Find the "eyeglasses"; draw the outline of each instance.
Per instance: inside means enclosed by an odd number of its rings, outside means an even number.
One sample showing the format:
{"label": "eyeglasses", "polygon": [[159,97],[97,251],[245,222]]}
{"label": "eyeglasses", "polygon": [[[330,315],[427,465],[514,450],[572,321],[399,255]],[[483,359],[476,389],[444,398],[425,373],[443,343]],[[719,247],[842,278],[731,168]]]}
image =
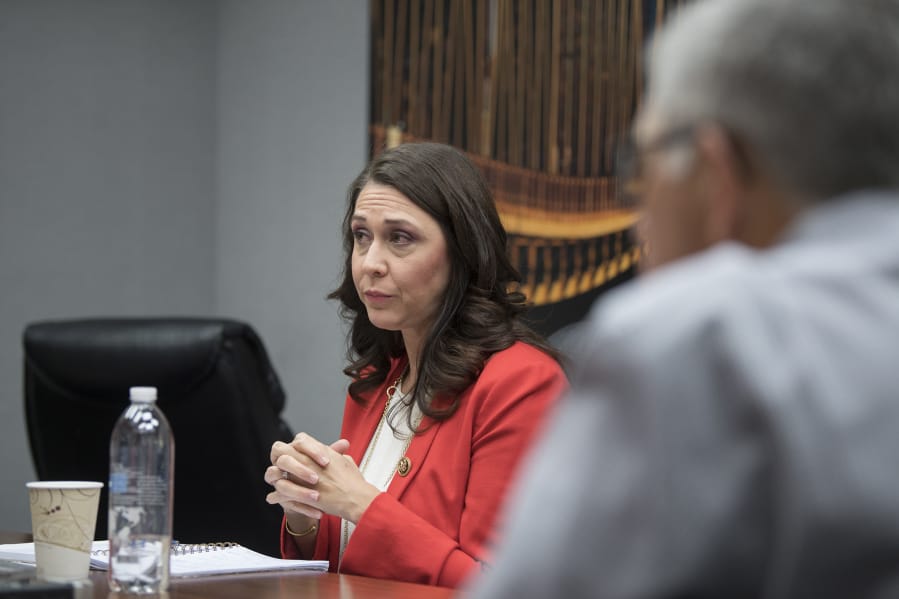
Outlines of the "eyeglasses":
{"label": "eyeglasses", "polygon": [[617,186],[619,197],[625,205],[632,204],[645,191],[645,184],[643,168],[643,158],[648,154],[654,153],[688,141],[692,140],[696,129],[694,125],[689,125],[674,128],[638,148],[632,134],[621,142],[617,150],[616,159],[616,170]]}

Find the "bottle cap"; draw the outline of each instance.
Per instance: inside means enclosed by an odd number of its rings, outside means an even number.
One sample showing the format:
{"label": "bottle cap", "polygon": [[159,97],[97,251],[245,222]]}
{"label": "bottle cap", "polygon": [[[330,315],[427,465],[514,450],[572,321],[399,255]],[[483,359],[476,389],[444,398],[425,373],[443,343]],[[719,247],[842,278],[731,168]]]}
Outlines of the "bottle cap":
{"label": "bottle cap", "polygon": [[131,387],[129,390],[129,396],[131,401],[143,403],[155,402],[157,398],[157,391],[156,387]]}

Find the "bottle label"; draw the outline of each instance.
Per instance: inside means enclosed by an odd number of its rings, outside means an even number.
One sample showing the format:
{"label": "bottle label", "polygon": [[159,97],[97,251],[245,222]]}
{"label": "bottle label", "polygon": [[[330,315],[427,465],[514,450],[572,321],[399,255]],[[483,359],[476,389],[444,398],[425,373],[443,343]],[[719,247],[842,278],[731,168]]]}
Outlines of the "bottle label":
{"label": "bottle label", "polygon": [[126,472],[118,471],[119,472],[114,471],[110,473],[109,482],[109,493],[120,494],[128,492],[128,476]]}
{"label": "bottle label", "polygon": [[110,493],[115,495],[115,505],[129,507],[142,506],[146,507],[153,506],[163,506],[167,504],[168,492],[166,481],[161,476],[140,474],[132,477],[127,471],[118,470],[110,473],[109,486]]}

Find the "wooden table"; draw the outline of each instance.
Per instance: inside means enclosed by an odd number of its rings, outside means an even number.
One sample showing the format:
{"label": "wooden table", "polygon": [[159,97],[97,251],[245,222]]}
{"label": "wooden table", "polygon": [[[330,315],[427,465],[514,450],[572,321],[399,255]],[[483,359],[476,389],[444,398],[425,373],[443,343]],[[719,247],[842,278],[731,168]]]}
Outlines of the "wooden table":
{"label": "wooden table", "polygon": [[[375,599],[391,598],[400,599],[442,599],[459,596],[451,589],[342,574],[306,572],[268,572],[270,573],[243,574],[197,578],[172,578],[168,594],[161,596],[171,599],[230,599],[298,599]],[[94,599],[133,599],[138,596],[113,594],[109,593],[105,572],[91,570],[90,577],[94,587],[93,594]],[[0,532],[0,543],[17,543],[31,541],[31,534]]]}

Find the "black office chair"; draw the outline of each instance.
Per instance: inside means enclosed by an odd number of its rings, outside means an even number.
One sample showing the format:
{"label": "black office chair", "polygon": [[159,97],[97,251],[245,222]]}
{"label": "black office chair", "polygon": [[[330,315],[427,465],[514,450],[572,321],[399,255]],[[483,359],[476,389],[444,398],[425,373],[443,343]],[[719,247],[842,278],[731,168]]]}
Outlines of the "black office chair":
{"label": "black office chair", "polygon": [[[284,393],[259,336],[245,323],[220,319],[148,318],[53,321],[30,324],[24,332],[25,369],[24,380],[26,418],[32,456],[39,479],[68,479],[108,481],[109,443],[113,425],[128,403],[129,386],[157,386],[159,406],[171,424],[175,439],[174,538],[182,542],[234,541],[269,555],[277,555],[281,508],[264,502],[270,488],[263,479],[273,441],[291,439],[293,434],[280,416],[285,403]],[[104,486],[98,518],[97,539],[107,537],[107,494]]]}

